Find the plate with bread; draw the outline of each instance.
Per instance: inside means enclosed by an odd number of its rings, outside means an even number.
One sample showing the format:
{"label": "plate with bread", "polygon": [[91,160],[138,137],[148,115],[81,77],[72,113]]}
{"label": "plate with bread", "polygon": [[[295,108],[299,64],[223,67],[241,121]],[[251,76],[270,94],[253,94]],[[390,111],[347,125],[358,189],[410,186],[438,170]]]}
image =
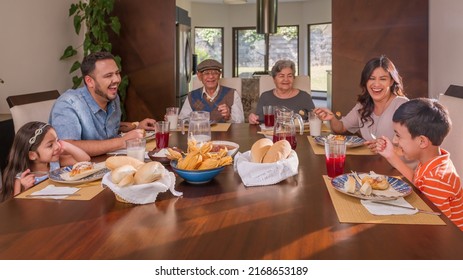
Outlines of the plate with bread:
{"label": "plate with bread", "polygon": [[[144,130],[144,139],[147,141],[155,139],[155,131],[148,131]],[[126,134],[124,133],[119,134],[122,136]]]}
{"label": "plate with bread", "polygon": [[362,199],[369,200],[391,200],[406,196],[411,194],[412,190],[411,186],[401,179],[384,175],[377,174],[371,171],[370,173],[358,173],[354,172],[338,176],[332,179],[331,183],[336,190],[348,195]]}
{"label": "plate with bread", "polygon": [[334,140],[345,141],[346,143],[346,147],[348,148],[352,148],[356,147],[363,146],[366,140],[357,136],[347,135],[349,136],[343,135],[335,135],[331,134],[327,136],[318,136],[314,137],[314,141],[319,145],[325,146],[324,145],[327,140]]}
{"label": "plate with bread", "polygon": [[60,183],[73,184],[78,184],[90,182],[101,179],[109,170],[105,166],[105,162],[99,163],[87,162],[79,162],[71,166],[64,167],[50,172],[49,176],[49,180]]}

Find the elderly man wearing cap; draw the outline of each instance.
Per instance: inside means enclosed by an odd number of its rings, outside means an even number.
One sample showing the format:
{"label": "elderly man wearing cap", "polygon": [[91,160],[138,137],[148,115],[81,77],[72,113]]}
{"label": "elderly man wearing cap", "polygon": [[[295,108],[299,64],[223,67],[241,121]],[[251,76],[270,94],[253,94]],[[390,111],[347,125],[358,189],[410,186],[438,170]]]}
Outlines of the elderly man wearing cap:
{"label": "elderly man wearing cap", "polygon": [[198,72],[198,79],[203,83],[203,87],[190,92],[183,106],[179,115],[179,118],[187,118],[192,111],[206,111],[210,112],[211,120],[217,122],[225,122],[240,123],[244,122],[244,114],[241,99],[235,89],[222,86],[218,86],[222,68],[222,64],[215,60],[211,59],[206,59],[199,64],[197,68]]}

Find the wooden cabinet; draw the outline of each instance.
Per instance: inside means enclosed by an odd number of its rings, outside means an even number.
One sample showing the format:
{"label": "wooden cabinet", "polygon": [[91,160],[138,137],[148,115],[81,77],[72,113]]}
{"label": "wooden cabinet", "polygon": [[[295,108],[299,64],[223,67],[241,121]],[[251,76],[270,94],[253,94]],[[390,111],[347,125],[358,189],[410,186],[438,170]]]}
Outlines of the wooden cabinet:
{"label": "wooden cabinet", "polygon": [[402,76],[406,94],[409,98],[422,97],[428,97],[428,24],[429,4],[427,0],[391,0],[387,1],[377,0],[332,0],[333,55],[332,72],[332,100],[333,110],[340,111],[344,116],[355,105],[357,95],[361,93],[360,84],[361,72],[366,62],[370,59],[384,54],[393,61]]}
{"label": "wooden cabinet", "polygon": [[127,93],[126,105],[127,119],[131,121],[141,120],[147,117],[158,119],[163,119],[165,112],[165,108],[175,105],[175,1],[157,0],[116,0],[113,13],[118,16],[121,22],[120,37],[112,36],[111,41],[113,45],[113,53],[122,56],[122,73],[128,75],[130,84]]}

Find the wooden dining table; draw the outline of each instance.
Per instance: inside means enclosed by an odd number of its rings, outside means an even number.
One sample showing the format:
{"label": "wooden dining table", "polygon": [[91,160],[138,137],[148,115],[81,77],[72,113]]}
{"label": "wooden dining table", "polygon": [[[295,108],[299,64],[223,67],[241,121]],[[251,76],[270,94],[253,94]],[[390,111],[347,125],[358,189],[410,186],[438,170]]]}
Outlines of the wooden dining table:
{"label": "wooden dining table", "polygon": [[[176,190],[183,192],[183,196],[175,197],[169,191],[159,194],[155,203],[143,205],[133,205],[117,201],[110,189],[106,188],[94,198],[88,201],[37,199],[11,199],[0,205],[0,259],[107,259],[222,260],[273,259],[366,260],[463,259],[463,233],[443,215],[444,225],[419,225],[352,223],[340,223],[323,178],[326,172],[324,155],[314,155],[305,134],[297,136],[298,174],[275,185],[252,187],[245,187],[232,166],[228,166],[209,183],[194,185],[176,177]],[[259,129],[257,125],[233,124],[227,132],[212,132],[212,140],[228,140],[238,143],[240,152],[248,151],[254,142],[264,136],[257,133]],[[379,155],[360,156],[347,156],[345,170],[370,171],[390,175],[400,175]],[[170,138],[170,145],[186,149],[186,135],[174,131]],[[434,210],[438,209],[421,194],[417,193]]]}

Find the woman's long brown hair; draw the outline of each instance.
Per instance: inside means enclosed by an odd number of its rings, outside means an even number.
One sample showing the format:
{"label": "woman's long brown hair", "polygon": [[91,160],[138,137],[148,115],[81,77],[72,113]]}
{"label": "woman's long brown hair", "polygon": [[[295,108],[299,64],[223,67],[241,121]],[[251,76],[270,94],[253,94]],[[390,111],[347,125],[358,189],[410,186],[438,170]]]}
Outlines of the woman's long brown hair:
{"label": "woman's long brown hair", "polygon": [[370,117],[374,110],[374,102],[369,93],[366,85],[372,73],[375,69],[380,67],[384,69],[391,77],[394,81],[390,88],[390,92],[397,96],[405,96],[404,90],[401,77],[398,72],[393,62],[384,55],[377,58],[374,58],[367,62],[362,72],[361,77],[360,86],[362,89],[362,93],[359,95],[357,100],[362,106],[358,111],[361,117],[362,126],[371,119],[371,123],[370,127],[375,121]]}

